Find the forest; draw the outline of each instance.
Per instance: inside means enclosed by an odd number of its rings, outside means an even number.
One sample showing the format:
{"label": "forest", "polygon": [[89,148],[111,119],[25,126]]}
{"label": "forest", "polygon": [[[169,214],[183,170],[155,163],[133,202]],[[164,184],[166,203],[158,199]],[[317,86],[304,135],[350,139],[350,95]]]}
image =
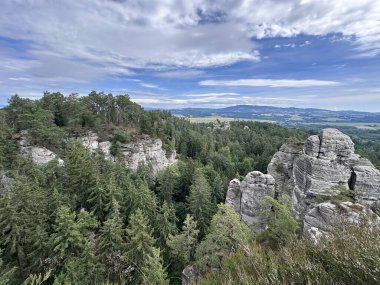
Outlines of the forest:
{"label": "forest", "polygon": [[[229,129],[213,129],[211,124],[193,124],[166,111],[146,111],[127,96],[91,92],[88,96],[68,95],[46,92],[40,100],[25,99],[16,95],[10,98],[8,105],[0,110],[0,284],[9,285],[26,284],[109,284],[181,284],[181,273],[187,265],[196,264],[204,276],[199,284],[376,284],[380,280],[379,233],[364,226],[341,229],[331,239],[322,240],[319,245],[300,237],[298,221],[293,216],[287,201],[267,200],[271,205],[270,222],[266,231],[254,237],[229,206],[223,204],[230,179],[244,177],[249,171],[256,170],[264,172],[274,153],[286,142],[301,142],[316,131],[283,127],[275,124],[246,121],[232,122]],[[137,140],[142,134],[161,139],[167,154],[176,151],[178,162],[154,174],[151,165],[140,164],[136,172],[126,168],[120,154],[120,144]],[[48,148],[65,161],[63,166],[56,159],[44,165],[36,165],[30,159],[19,154],[17,142],[23,132],[31,144]],[[91,152],[77,140],[71,139],[90,130],[98,134],[99,138],[111,141],[114,160],[107,160],[101,151]],[[360,134],[355,139],[358,152],[380,167],[380,141],[361,139]]]}

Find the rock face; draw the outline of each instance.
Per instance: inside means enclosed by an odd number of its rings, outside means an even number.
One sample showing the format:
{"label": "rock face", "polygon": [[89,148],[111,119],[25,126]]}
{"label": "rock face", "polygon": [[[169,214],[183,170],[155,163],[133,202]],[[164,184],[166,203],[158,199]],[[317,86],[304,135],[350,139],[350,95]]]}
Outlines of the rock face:
{"label": "rock face", "polygon": [[[127,167],[133,170],[137,170],[139,163],[151,164],[155,175],[160,170],[176,162],[176,151],[172,152],[169,157],[166,155],[166,151],[162,148],[162,141],[159,139],[153,139],[148,136],[143,136],[136,142],[121,144],[121,149],[124,160]],[[54,159],[58,159],[59,165],[64,165],[64,161],[58,158],[55,153],[43,147],[34,146],[29,144],[26,138],[27,133],[23,132],[18,143],[21,154],[32,159],[34,163],[41,165],[49,162]],[[80,140],[82,144],[92,152],[99,150],[103,152],[107,160],[114,160],[114,158],[111,154],[111,149],[112,143],[109,141],[100,141],[98,135],[91,131],[76,137],[76,139]]]}
{"label": "rock face", "polygon": [[271,175],[265,174],[258,171],[255,171],[248,173],[241,183],[236,179],[232,180],[230,183],[227,194],[226,203],[232,207],[243,222],[247,224],[251,231],[255,233],[261,231],[265,226],[266,221],[264,215],[262,215],[263,212],[269,209],[269,205],[263,203],[263,198],[266,196],[274,196],[275,190],[275,180]]}
{"label": "rock face", "polygon": [[303,144],[290,143],[282,145],[280,149],[273,157],[268,167],[268,172],[272,175],[275,180],[276,188],[276,192],[279,194],[286,194],[291,197],[294,188],[293,169],[293,165],[295,158],[302,154],[303,150]]}
{"label": "rock face", "polygon": [[337,227],[345,223],[358,223],[363,220],[368,222],[375,226],[380,226],[380,217],[374,213],[371,209],[360,204],[349,202],[343,202],[335,203],[327,202],[325,203],[321,203],[316,206],[307,213],[304,219],[303,232],[309,234],[316,242],[321,236],[332,232]]}
{"label": "rock face", "polygon": [[[151,164],[155,175],[160,170],[176,162],[176,155],[175,150],[168,158],[165,151],[162,147],[162,143],[161,139],[153,139],[148,136],[143,136],[136,142],[121,144],[121,150],[126,166],[133,170],[137,170],[139,163]],[[106,159],[112,160],[114,159],[110,152],[111,145],[113,144],[109,141],[100,142],[97,134],[90,132],[79,138],[83,144],[85,146],[91,151],[101,150],[105,155]]]}
{"label": "rock face", "polygon": [[176,162],[175,156],[177,155],[174,151],[168,158],[166,152],[162,147],[162,141],[159,139],[153,139],[146,137],[134,143],[121,144],[121,150],[126,164],[131,170],[136,170],[139,164],[139,163],[152,164],[153,172],[156,173],[160,170]]}
{"label": "rock face", "polygon": [[57,159],[60,166],[64,165],[64,161],[61,159],[57,158],[56,154],[46,148],[42,147],[30,146],[26,146],[28,147],[21,147],[20,151],[23,156],[27,157],[31,157],[32,160],[35,164],[40,165],[45,164],[55,159]]}
{"label": "rock face", "polygon": [[[321,235],[329,232],[342,221],[358,222],[359,217],[370,217],[374,223],[379,223],[380,205],[380,172],[373,166],[371,162],[355,154],[353,141],[348,136],[335,129],[323,129],[319,134],[311,136],[302,144],[284,144],[273,157],[268,167],[269,176],[255,171],[248,174],[242,182],[235,179],[231,181],[227,192],[226,203],[231,205],[240,218],[256,232],[262,229],[265,221],[260,220],[260,212],[264,210],[260,201],[267,195],[276,198],[286,194],[292,198],[294,213],[303,223],[303,230],[317,239]],[[354,203],[348,202],[328,202],[320,203],[318,198],[323,194],[327,200],[334,200],[332,196],[339,194],[343,190],[325,191],[334,186],[342,187],[353,194]]]}
{"label": "rock face", "polygon": [[310,136],[303,145],[303,149],[298,146],[286,144],[281,147],[280,151],[276,153],[268,167],[268,173],[275,177],[276,181],[276,191],[280,194],[286,194],[292,197],[295,211],[298,217],[302,218],[308,211],[316,205],[316,196],[322,193],[327,189],[336,185],[341,185],[353,191],[356,202],[364,204],[369,206],[380,199],[380,172],[367,160],[354,153],[354,145],[351,139],[346,135],[335,129],[323,129],[319,135]]}
{"label": "rock face", "polygon": [[42,165],[47,163],[55,159],[57,159],[59,165],[61,166],[65,165],[63,160],[58,158],[56,154],[44,147],[41,147],[30,145],[26,137],[27,133],[24,131],[25,132],[21,132],[21,137],[18,143],[21,155],[25,157],[30,157],[34,163],[38,165]]}

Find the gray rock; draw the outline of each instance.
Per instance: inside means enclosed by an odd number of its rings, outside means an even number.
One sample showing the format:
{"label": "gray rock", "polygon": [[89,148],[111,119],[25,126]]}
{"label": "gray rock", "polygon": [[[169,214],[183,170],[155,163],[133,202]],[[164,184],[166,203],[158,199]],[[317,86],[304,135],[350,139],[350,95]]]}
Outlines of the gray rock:
{"label": "gray rock", "polygon": [[57,159],[59,165],[62,166],[64,165],[64,161],[62,159],[58,158],[56,154],[50,150],[44,147],[35,146],[30,144],[27,138],[28,132],[26,131],[21,131],[21,135],[20,138],[17,143],[19,148],[20,153],[22,156],[31,158],[34,163],[38,165],[42,165],[47,163],[55,159]]}
{"label": "gray rock", "polygon": [[139,163],[151,164],[153,169],[154,175],[160,170],[176,162],[176,154],[174,150],[168,158],[166,152],[162,147],[162,141],[159,139],[152,139],[147,137],[142,139],[137,142],[129,143],[121,145],[121,150],[127,167],[133,170],[137,170]]}
{"label": "gray rock", "polygon": [[351,139],[346,135],[335,129],[324,129],[317,135],[310,136],[305,142],[302,151],[299,145],[295,146],[286,144],[281,147],[280,151],[275,154],[271,162],[268,166],[268,173],[272,175],[276,181],[276,190],[279,195],[286,194],[292,197],[295,213],[300,219],[312,208],[316,205],[316,197],[322,193],[327,189],[335,185],[342,185],[354,191],[356,201],[363,204],[370,205],[380,199],[380,172],[367,160],[354,153],[354,145]]}
{"label": "gray rock", "polygon": [[182,285],[187,285],[196,284],[200,276],[199,271],[195,268],[197,267],[193,266],[189,265],[190,266],[186,266],[182,272]]}
{"label": "gray rock", "polygon": [[[159,139],[153,139],[145,135],[135,142],[127,143],[121,145],[121,150],[126,166],[135,171],[140,163],[151,164],[153,169],[153,173],[156,174],[160,170],[176,162],[176,154],[175,150],[168,158],[166,152],[162,147],[162,141]],[[79,138],[84,146],[88,148],[92,152],[100,149],[105,155],[106,159],[113,160],[115,158],[111,155],[110,150],[112,143],[109,141],[100,142],[97,133],[89,132]]]}
{"label": "gray rock", "polygon": [[56,154],[46,148],[42,147],[32,146],[24,146],[20,148],[20,152],[23,156],[28,157],[30,157],[34,163],[38,165],[42,165],[47,163],[55,159],[57,159],[59,165],[62,166],[64,165],[64,161],[56,156]]}
{"label": "gray rock", "polygon": [[275,183],[274,178],[270,175],[262,173],[258,171],[254,171],[247,174],[243,181],[239,184],[236,180],[231,181],[230,186],[227,192],[227,196],[226,203],[232,207],[244,223],[247,224],[253,233],[257,233],[264,229],[266,222],[265,215],[262,214],[270,208],[270,206],[262,200],[266,196],[274,197],[275,191]]}
{"label": "gray rock", "polygon": [[281,146],[280,150],[274,155],[269,164],[267,169],[268,173],[275,179],[275,189],[278,194],[285,194],[292,197],[294,187],[293,172],[293,168],[294,160],[303,153],[303,144],[299,143],[288,143]]}
{"label": "gray rock", "polygon": [[342,133],[336,129],[328,128],[321,131],[318,136],[310,136],[305,143],[304,150],[305,154],[309,156],[318,158],[323,159],[335,159],[338,157],[347,157],[351,156],[354,152],[354,145],[350,137]]}
{"label": "gray rock", "polygon": [[342,202],[336,203],[327,202],[318,204],[305,215],[303,230],[304,234],[308,235],[317,242],[321,236],[332,232],[338,227],[343,226],[348,223],[352,223],[357,224],[364,220],[375,226],[380,226],[380,217],[375,214],[372,210],[365,206],[360,204],[349,202]]}
{"label": "gray rock", "polygon": [[230,181],[227,192],[226,199],[226,204],[230,205],[238,215],[239,217],[240,218],[241,218],[240,214],[241,206],[241,197],[240,184],[241,184],[239,180],[238,179],[234,179]]}

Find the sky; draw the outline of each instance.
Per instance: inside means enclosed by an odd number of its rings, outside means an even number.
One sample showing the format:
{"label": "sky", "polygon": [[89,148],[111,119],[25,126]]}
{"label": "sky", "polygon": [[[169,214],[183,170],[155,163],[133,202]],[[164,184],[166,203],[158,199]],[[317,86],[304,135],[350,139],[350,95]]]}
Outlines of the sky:
{"label": "sky", "polygon": [[217,108],[240,104],[323,108],[334,110],[354,110],[380,112],[380,0],[164,0],[0,0],[0,105],[5,105],[10,96],[17,94],[23,97],[34,99],[40,98],[44,91],[84,95],[94,91],[117,94],[129,94],[132,100],[146,107],[156,108],[211,107]]}

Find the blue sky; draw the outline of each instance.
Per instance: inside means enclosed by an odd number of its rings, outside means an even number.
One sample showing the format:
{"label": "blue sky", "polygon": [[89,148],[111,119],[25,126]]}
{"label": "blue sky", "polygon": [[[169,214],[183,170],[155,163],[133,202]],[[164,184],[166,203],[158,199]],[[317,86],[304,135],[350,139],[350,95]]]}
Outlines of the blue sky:
{"label": "blue sky", "polygon": [[23,97],[38,98],[46,91],[54,92],[87,94],[92,90],[130,95],[132,99],[143,106],[165,108],[198,107],[221,107],[240,104],[326,108],[334,110],[348,109],[380,112],[380,0],[338,0],[332,1],[300,0],[222,0],[218,1],[204,0],[183,1],[165,0],[83,0],[79,1],[19,0],[1,0],[0,8],[0,105],[6,104],[8,98],[16,93]]}

